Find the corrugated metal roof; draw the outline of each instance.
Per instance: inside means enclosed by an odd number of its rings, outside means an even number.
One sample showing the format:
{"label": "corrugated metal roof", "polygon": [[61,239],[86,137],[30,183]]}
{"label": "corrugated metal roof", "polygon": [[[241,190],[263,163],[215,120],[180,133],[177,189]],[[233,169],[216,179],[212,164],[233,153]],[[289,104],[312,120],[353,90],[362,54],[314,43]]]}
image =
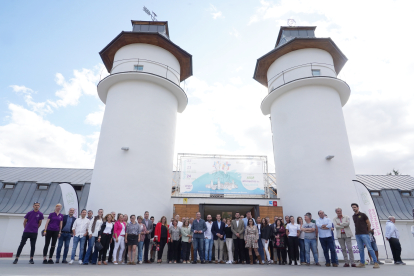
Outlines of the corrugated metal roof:
{"label": "corrugated metal roof", "polygon": [[406,190],[414,190],[414,177],[407,175],[356,175],[357,180],[362,182],[366,185],[369,190],[395,189]]}

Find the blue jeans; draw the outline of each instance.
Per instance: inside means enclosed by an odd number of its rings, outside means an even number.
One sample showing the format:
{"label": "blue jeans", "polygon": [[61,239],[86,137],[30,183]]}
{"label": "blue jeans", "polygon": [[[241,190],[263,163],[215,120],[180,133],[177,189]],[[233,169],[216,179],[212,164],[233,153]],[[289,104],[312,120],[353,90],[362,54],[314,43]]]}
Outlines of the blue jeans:
{"label": "blue jeans", "polygon": [[300,239],[299,237],[299,241],[300,257],[300,261],[301,263],[305,262],[305,244],[304,239]]}
{"label": "blue jeans", "polygon": [[[325,259],[327,264],[334,263],[338,264],[338,260],[336,256],[336,248],[334,243],[332,237],[328,237],[326,238],[319,238],[320,242],[324,252]],[[331,258],[330,260],[329,254],[329,250],[331,254]]]}
{"label": "blue jeans", "polygon": [[364,245],[365,245],[372,258],[374,262],[375,263],[379,262],[378,261],[375,254],[374,250],[372,248],[370,238],[368,234],[364,234],[360,235],[355,235],[359,251],[360,255],[360,261],[361,263],[365,263],[364,249]]}
{"label": "blue jeans", "polygon": [[200,256],[200,260],[203,261],[204,261],[204,238],[194,238],[193,241],[194,259],[194,261],[197,261],[197,249]]}
{"label": "blue jeans", "polygon": [[70,242],[72,235],[69,233],[64,233],[62,232],[60,237],[58,241],[58,245],[56,255],[56,260],[59,260],[60,258],[61,250],[64,242],[64,247],[63,260],[66,260],[68,253]]}
{"label": "blue jeans", "polygon": [[[94,249],[95,241],[97,237],[92,236],[92,238],[90,238],[88,244],[88,248],[84,259],[84,263],[88,263],[89,262],[89,258],[92,253],[92,260],[91,263],[96,265],[98,256],[98,251]],[[93,251],[93,255],[92,252],[92,250]]]}
{"label": "blue jeans", "polygon": [[142,261],[143,253],[143,246],[144,242],[143,241],[141,242],[142,241],[138,242],[138,261]]}
{"label": "blue jeans", "polygon": [[[259,248],[258,247],[259,255],[260,255],[262,260],[265,260],[264,256],[264,252],[263,245],[261,241],[261,234],[259,234],[258,244]],[[268,261],[270,261],[269,259]]]}
{"label": "blue jeans", "polygon": [[76,251],[78,243],[80,243],[79,258],[79,260],[82,260],[83,258],[84,245],[86,240],[86,236],[82,236],[82,237],[75,236],[73,239],[73,246],[72,251],[71,260],[74,260],[75,259]]}
{"label": "blue jeans", "polygon": [[319,263],[318,259],[317,244],[317,240],[315,239],[304,239],[304,249],[305,253],[306,263],[310,263],[310,250],[312,250],[313,255],[315,263]]}
{"label": "blue jeans", "polygon": [[205,260],[207,261],[211,261],[212,259],[212,253],[213,241],[214,243],[213,239],[205,239]]}

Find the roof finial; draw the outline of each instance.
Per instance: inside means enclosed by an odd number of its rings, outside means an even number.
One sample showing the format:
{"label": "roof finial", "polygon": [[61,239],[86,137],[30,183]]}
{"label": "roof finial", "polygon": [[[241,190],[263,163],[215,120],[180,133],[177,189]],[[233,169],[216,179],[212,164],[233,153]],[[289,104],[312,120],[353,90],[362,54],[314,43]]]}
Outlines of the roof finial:
{"label": "roof finial", "polygon": [[293,19],[288,19],[287,22],[288,26],[292,27],[296,26],[296,21]]}
{"label": "roof finial", "polygon": [[143,10],[143,11],[147,13],[151,17],[152,21],[157,21],[156,17],[158,16],[152,11],[151,13],[144,5]]}

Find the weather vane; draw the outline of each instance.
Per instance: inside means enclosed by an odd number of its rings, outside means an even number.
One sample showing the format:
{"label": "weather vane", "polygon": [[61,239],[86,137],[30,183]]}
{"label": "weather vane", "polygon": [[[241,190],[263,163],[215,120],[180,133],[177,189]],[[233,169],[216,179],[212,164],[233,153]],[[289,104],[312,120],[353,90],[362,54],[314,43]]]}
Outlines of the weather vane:
{"label": "weather vane", "polygon": [[288,26],[292,27],[296,25],[296,21],[293,19],[288,19],[287,22]]}
{"label": "weather vane", "polygon": [[143,11],[147,13],[151,18],[153,21],[157,21],[156,17],[158,16],[152,11],[151,13],[144,5],[143,10]]}

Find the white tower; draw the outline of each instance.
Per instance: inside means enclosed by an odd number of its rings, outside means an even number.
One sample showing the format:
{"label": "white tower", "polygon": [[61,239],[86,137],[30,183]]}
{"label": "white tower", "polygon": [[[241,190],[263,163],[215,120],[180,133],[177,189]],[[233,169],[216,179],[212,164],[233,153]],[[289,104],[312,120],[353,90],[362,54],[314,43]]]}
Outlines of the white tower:
{"label": "white tower", "polygon": [[316,38],[314,34],[315,27],[281,27],[276,44],[275,49],[258,59],[253,79],[268,87],[269,93],[262,102],[261,109],[264,115],[270,114],[273,137],[273,144],[276,172],[278,195],[281,201],[285,215],[303,216],[307,212],[311,212],[316,219],[318,210],[323,210],[333,219],[335,207],[340,207],[344,210],[344,214],[352,215],[350,204],[358,201],[353,182],[355,174],[342,108],[346,103],[350,95],[350,88],[345,82],[337,78],[337,75],[348,60],[330,38]]}
{"label": "white tower", "polygon": [[107,213],[112,211],[140,215],[147,211],[158,219],[164,215],[168,217],[172,216],[171,196],[173,157],[177,112],[183,112],[187,104],[187,97],[179,83],[192,75],[192,56],[172,42],[169,37],[168,23],[157,21],[132,21],[133,32],[122,32],[101,51],[100,55],[110,75],[98,83],[98,93],[100,98],[106,105],[99,141],[88,202],[88,208],[96,212],[100,207]]}

